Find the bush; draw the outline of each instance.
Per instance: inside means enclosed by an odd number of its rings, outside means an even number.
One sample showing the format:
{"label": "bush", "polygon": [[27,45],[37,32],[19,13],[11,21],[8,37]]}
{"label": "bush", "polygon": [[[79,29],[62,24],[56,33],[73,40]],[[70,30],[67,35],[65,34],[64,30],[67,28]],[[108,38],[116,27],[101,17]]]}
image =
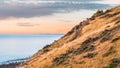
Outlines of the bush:
{"label": "bush", "polygon": [[87,62],[84,61],[80,61],[82,62],[79,62],[79,64],[83,64]]}
{"label": "bush", "polygon": [[94,45],[90,45],[84,50],[87,51],[91,51],[95,50],[95,46]]}
{"label": "bush", "polygon": [[82,46],[72,52],[77,55],[77,54],[81,54],[83,52],[91,51],[95,50],[95,46],[93,45],[80,45]]}
{"label": "bush", "polygon": [[42,48],[45,49],[51,46],[52,45],[47,45]]}
{"label": "bush", "polygon": [[92,58],[98,54],[96,53],[92,52],[94,53],[90,52],[92,53],[89,53],[83,57],[86,58]]}
{"label": "bush", "polygon": [[103,31],[101,35],[101,37],[105,36],[109,36],[112,32],[112,30],[109,30],[107,29]]}
{"label": "bush", "polygon": [[105,68],[117,68],[118,64],[120,64],[120,58],[114,58],[109,62],[111,63],[104,67]]}
{"label": "bush", "polygon": [[120,36],[112,40],[112,42],[117,42],[115,41],[120,40]]}
{"label": "bush", "polygon": [[94,17],[96,17],[102,15],[104,13],[103,10],[97,10],[96,14],[95,12],[93,16]]}
{"label": "bush", "polygon": [[112,31],[111,30],[107,30],[106,28],[106,30],[102,32],[101,37],[104,37],[99,41],[102,43],[108,40],[110,40],[110,35]]}
{"label": "bush", "polygon": [[83,61],[77,62],[75,61],[74,60],[75,64],[85,64],[87,62]]}
{"label": "bush", "polygon": [[89,43],[97,41],[99,38],[100,37],[96,37],[92,38],[89,38],[82,43],[83,46],[86,45],[90,44]]}
{"label": "bush", "polygon": [[109,36],[105,36],[107,37],[103,37],[100,41],[102,43],[110,39]]}
{"label": "bush", "polygon": [[51,50],[47,49],[44,49],[43,52],[46,53]]}
{"label": "bush", "polygon": [[70,49],[66,52],[68,54],[73,53],[75,49],[72,48]]}
{"label": "bush", "polygon": [[106,57],[116,52],[115,47],[113,46],[111,46],[109,50],[104,54],[103,53],[103,57]]}
{"label": "bush", "polygon": [[60,55],[54,59],[53,58],[53,62],[56,64],[54,65],[58,65],[64,62],[68,57],[68,55],[66,54],[62,54]]}

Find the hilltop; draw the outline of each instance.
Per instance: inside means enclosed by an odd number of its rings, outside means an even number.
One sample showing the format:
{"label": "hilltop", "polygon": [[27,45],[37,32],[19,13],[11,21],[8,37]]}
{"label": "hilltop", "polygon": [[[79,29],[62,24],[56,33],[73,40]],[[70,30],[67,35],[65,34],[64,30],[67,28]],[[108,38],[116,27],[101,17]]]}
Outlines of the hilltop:
{"label": "hilltop", "polygon": [[90,18],[81,22],[77,25],[71,30],[66,34],[58,40],[49,45],[45,46],[44,48],[40,50],[29,59],[21,64],[20,67],[31,68],[115,68],[120,67],[120,6],[117,6],[117,7],[109,9],[105,11],[99,10]]}

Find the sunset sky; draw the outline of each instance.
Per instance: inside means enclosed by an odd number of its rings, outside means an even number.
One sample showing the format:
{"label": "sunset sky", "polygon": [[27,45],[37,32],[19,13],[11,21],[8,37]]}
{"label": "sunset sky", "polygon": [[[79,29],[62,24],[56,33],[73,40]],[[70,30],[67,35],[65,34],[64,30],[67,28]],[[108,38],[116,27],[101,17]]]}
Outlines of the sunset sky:
{"label": "sunset sky", "polygon": [[105,10],[106,8],[110,8],[116,6],[116,5],[120,5],[120,0],[0,0],[0,34],[42,34],[40,33],[45,34],[45,33],[50,34],[65,33],[70,30],[70,29],[81,21],[91,16],[97,9],[101,9]]}

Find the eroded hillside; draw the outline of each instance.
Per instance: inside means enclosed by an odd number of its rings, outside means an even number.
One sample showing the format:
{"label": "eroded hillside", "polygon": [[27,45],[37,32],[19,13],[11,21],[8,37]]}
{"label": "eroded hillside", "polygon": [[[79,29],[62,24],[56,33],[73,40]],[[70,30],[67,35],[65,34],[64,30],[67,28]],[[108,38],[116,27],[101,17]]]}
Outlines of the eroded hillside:
{"label": "eroded hillside", "polygon": [[28,60],[21,65],[22,67],[29,68],[118,68],[116,67],[120,68],[120,6],[117,6],[117,7],[110,9],[109,9],[104,12],[101,10],[97,11],[92,17],[87,19],[87,20],[80,22],[80,24],[76,25],[73,29],[63,36],[63,37],[49,45],[48,45],[41,50],[39,51],[35,54]]}

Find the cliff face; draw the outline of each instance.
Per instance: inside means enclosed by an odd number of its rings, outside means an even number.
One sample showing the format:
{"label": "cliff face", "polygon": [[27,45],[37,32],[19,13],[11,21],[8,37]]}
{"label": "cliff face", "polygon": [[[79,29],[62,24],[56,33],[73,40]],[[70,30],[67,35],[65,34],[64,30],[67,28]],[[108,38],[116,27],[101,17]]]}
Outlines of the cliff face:
{"label": "cliff face", "polygon": [[48,45],[41,50],[39,51],[35,54],[32,57],[22,64],[24,68],[112,68],[110,67],[115,68],[120,67],[120,6],[117,6],[117,7],[110,9],[109,9],[104,12],[101,10],[97,11],[92,17],[87,19],[87,20],[80,22],[80,24],[76,25],[73,29],[63,36],[63,37],[49,45]]}

